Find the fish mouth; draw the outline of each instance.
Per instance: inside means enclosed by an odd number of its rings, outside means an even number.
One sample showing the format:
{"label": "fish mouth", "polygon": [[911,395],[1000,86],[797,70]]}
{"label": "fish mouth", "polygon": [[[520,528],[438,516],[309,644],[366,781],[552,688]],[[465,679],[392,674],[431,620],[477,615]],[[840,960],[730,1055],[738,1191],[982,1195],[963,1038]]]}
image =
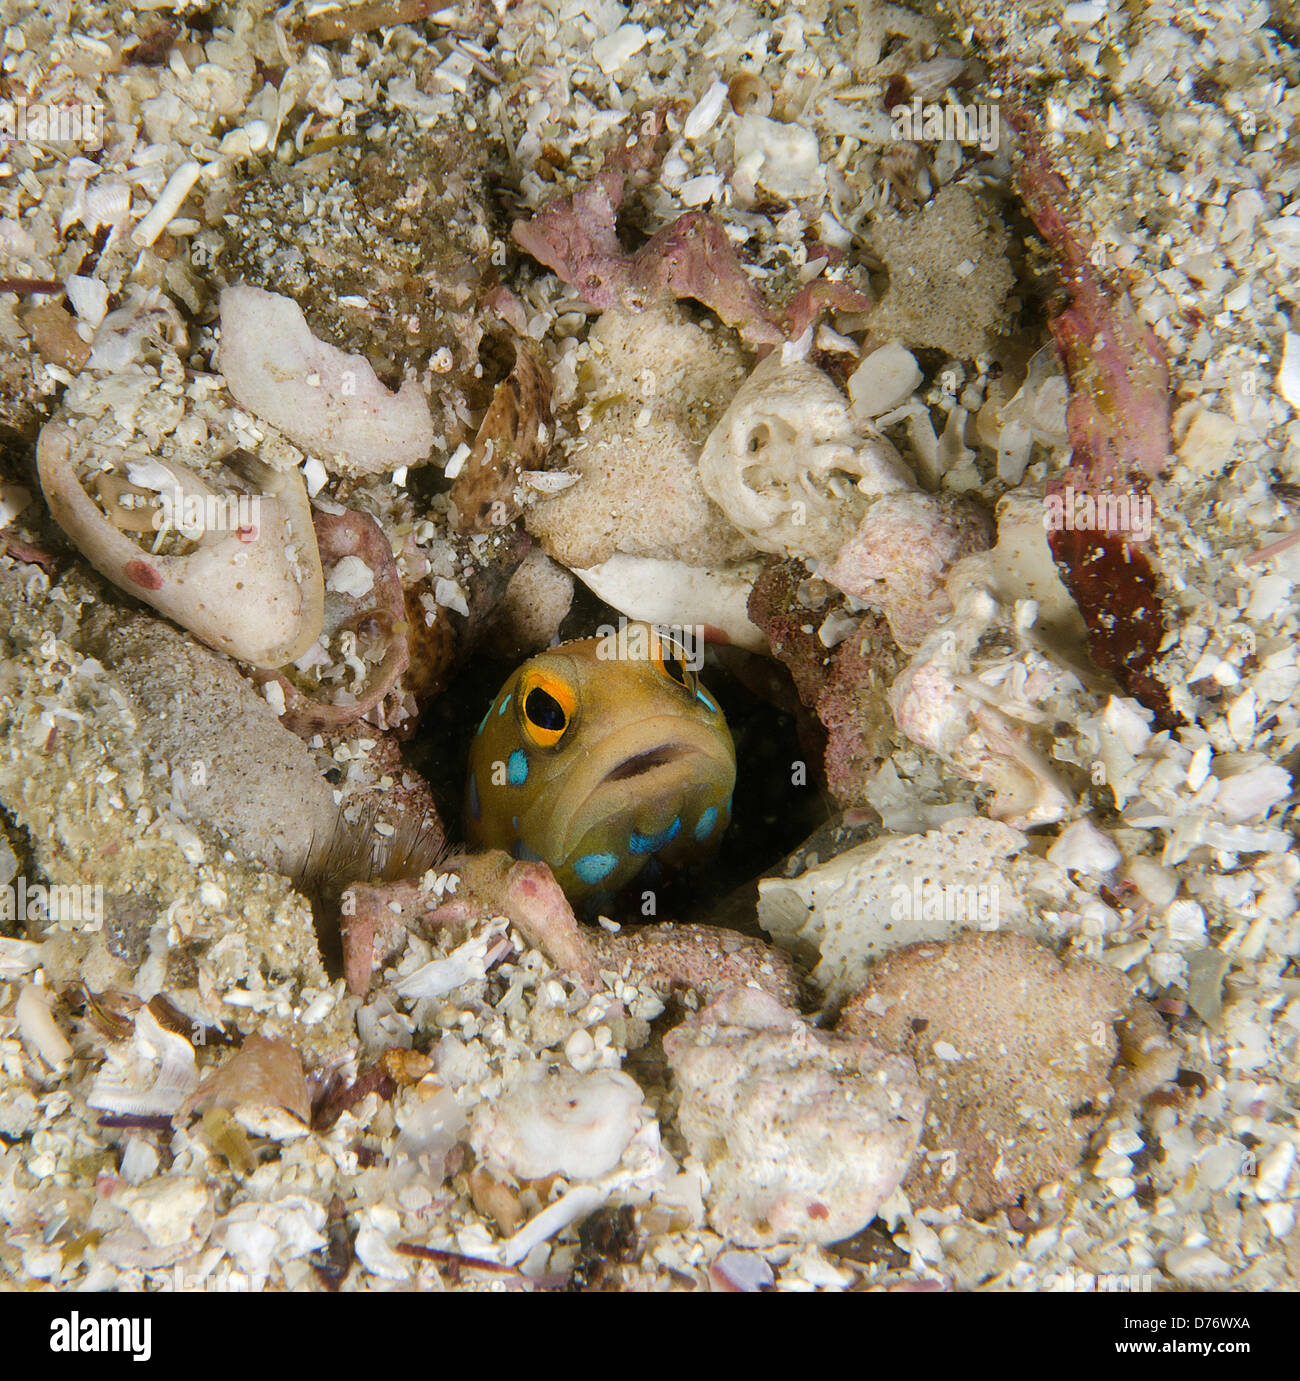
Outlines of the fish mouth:
{"label": "fish mouth", "polygon": [[692,755],[696,750],[683,744],[667,743],[630,756],[605,775],[603,783],[620,782],[635,778],[662,766]]}
{"label": "fish mouth", "polygon": [[584,761],[577,764],[555,799],[549,803],[547,827],[559,855],[569,856],[597,819],[612,811],[622,812],[632,799],[655,798],[679,790],[690,791],[690,783],[734,773],[730,736],[712,725],[686,722],[675,716],[651,716],[620,736],[623,741],[595,745]]}

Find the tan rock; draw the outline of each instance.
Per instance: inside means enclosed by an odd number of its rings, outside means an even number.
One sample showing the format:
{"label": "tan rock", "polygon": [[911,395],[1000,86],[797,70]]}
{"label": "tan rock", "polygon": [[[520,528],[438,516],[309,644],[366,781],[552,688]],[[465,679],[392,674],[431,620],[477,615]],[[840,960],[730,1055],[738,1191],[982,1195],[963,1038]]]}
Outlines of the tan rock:
{"label": "tan rock", "polygon": [[953,941],[915,944],[892,954],[872,969],[867,985],[845,1006],[836,1031],[867,1038],[913,1057],[928,1098],[921,1158],[903,1187],[914,1207],[959,1204],[968,1214],[983,1215],[1074,1169],[1115,1095],[1109,1078],[1120,1048],[1116,1025],[1130,1005],[1129,987],[1122,973],[1086,962],[1063,963],[1049,950],[1021,935],[994,932],[964,935]]}

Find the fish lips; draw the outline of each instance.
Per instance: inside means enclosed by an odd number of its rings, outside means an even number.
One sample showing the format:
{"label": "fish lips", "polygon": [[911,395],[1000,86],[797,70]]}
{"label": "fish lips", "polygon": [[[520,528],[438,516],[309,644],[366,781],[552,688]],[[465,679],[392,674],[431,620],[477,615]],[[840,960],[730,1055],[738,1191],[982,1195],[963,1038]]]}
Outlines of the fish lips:
{"label": "fish lips", "polygon": [[560,843],[559,855],[568,858],[593,828],[615,816],[629,816],[629,829],[634,825],[638,801],[677,797],[684,804],[693,797],[707,794],[711,799],[726,800],[730,795],[735,780],[735,762],[729,732],[719,733],[715,726],[657,717],[639,724],[633,734],[618,734],[596,746],[554,802],[548,833]]}

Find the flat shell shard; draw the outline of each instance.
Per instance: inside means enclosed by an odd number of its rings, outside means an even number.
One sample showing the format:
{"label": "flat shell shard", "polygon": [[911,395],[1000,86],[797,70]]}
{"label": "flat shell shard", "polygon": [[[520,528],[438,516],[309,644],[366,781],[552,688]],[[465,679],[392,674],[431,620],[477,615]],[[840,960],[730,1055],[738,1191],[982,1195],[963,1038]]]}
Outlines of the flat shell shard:
{"label": "flat shell shard", "polygon": [[455,529],[461,533],[491,531],[504,527],[522,511],[515,494],[523,470],[540,470],[547,454],[551,425],[549,372],[534,350],[519,342],[513,372],[497,388],[464,468],[454,482],[450,496],[456,510]]}
{"label": "flat shell shard", "polygon": [[1128,692],[1155,715],[1159,728],[1171,728],[1179,722],[1170,702],[1168,687],[1156,675],[1155,666],[1167,627],[1151,562],[1139,546],[1116,533],[1062,529],[1049,534],[1049,543],[1060,574],[1088,627],[1090,653],[1099,667],[1115,676]]}
{"label": "flat shell shard", "polygon": [[[257,667],[277,667],[302,656],[321,632],[324,605],[324,584],[305,486],[299,470],[277,471],[249,459],[243,467],[261,491],[256,497],[260,516],[256,529],[208,530],[192,552],[153,555],[104,513],[78,477],[78,463],[93,443],[93,423],[87,419],[76,425],[57,419],[44,427],[37,444],[37,469],[51,515],[86,559],[109,580],[190,631],[208,645]],[[124,470],[127,456],[109,457],[101,446],[96,458],[113,458]]]}
{"label": "flat shell shard", "polygon": [[710,641],[725,641],[760,653],[766,650],[765,639],[746,613],[756,569],[754,562],[728,568],[692,566],[679,562],[616,553],[597,566],[572,570],[595,595],[629,618],[649,622],[700,624],[712,630]]}

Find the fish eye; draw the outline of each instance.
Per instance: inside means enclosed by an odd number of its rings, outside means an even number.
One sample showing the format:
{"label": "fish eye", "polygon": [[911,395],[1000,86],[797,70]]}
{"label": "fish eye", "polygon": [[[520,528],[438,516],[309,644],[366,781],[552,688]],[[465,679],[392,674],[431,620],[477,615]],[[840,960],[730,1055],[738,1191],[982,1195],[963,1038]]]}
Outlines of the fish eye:
{"label": "fish eye", "polygon": [[562,731],[566,723],[566,717],[562,707],[557,700],[542,688],[537,687],[530,692],[525,702],[525,711],[529,720],[535,727],[548,731]]}
{"label": "fish eye", "polygon": [[529,677],[522,689],[520,703],[525,731],[537,747],[551,747],[557,744],[566,732],[572,720],[576,704],[574,695],[569,686],[554,676],[540,673]]}

